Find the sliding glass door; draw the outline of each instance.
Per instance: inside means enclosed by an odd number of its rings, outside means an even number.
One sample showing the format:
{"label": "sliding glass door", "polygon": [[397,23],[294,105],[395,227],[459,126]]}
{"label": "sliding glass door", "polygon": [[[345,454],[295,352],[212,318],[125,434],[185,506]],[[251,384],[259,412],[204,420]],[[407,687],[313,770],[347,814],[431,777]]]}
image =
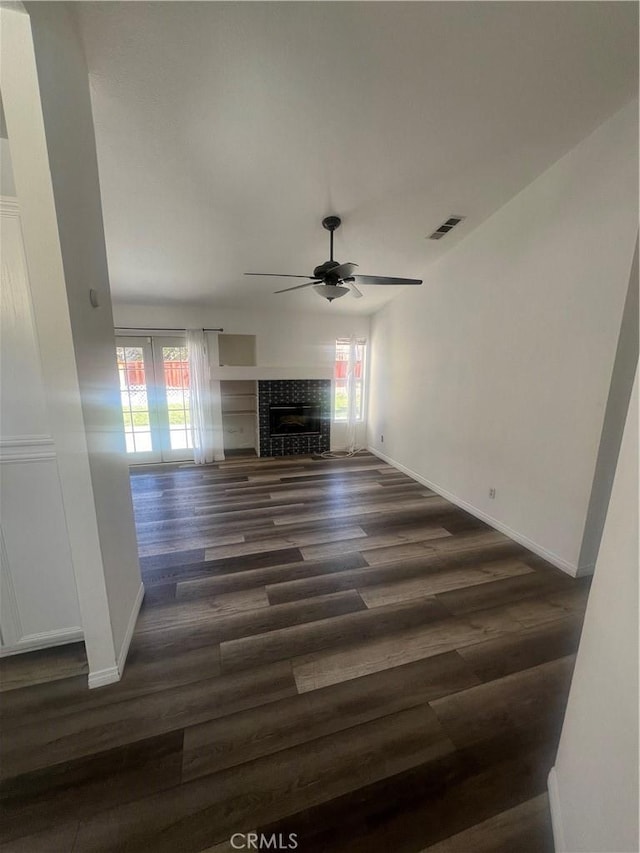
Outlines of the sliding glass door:
{"label": "sliding glass door", "polygon": [[117,359],[120,381],[121,400],[127,452],[132,463],[189,460],[193,458],[189,403],[190,384],[187,349],[183,337],[116,337]]}

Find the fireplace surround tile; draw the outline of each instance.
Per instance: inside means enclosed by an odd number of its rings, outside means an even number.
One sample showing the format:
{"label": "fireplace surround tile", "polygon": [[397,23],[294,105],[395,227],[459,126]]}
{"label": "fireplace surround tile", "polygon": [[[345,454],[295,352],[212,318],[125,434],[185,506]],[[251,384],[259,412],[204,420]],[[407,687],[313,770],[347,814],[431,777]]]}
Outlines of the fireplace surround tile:
{"label": "fireplace surround tile", "polygon": [[[307,380],[259,380],[258,385],[260,456],[282,456],[321,453],[330,450],[331,406],[331,379],[309,379]],[[320,408],[319,431],[314,434],[294,434],[275,436],[271,435],[270,410],[271,406],[311,406]]]}

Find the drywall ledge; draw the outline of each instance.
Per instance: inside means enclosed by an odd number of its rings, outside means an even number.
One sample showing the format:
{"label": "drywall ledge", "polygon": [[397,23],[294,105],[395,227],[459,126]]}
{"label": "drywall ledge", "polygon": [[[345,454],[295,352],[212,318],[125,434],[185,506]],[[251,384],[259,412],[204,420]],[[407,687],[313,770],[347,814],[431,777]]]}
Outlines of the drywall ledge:
{"label": "drywall ledge", "polygon": [[286,380],[325,379],[333,379],[333,369],[320,366],[311,366],[271,367],[263,366],[259,367],[241,366],[225,366],[223,367],[212,367],[212,375],[217,379],[224,381],[233,380],[238,381],[256,381],[263,380],[267,381]]}
{"label": "drywall ledge", "polygon": [[586,566],[580,567],[570,563],[517,531],[500,522],[471,504],[437,484],[423,477],[372,446],[366,447],[371,453],[410,477],[476,517],[543,558],[572,577],[576,577],[593,573],[593,566]]}

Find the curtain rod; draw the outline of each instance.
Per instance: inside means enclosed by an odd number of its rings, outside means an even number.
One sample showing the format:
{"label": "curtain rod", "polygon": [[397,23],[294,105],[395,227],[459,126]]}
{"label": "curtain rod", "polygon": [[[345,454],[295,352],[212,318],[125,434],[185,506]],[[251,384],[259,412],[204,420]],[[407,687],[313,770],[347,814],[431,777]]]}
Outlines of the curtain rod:
{"label": "curtain rod", "polygon": [[[152,332],[156,331],[177,332],[185,332],[187,329],[156,327],[140,327],[142,326],[131,327],[115,326],[114,331],[137,331]],[[202,332],[223,332],[224,328],[204,328]]]}

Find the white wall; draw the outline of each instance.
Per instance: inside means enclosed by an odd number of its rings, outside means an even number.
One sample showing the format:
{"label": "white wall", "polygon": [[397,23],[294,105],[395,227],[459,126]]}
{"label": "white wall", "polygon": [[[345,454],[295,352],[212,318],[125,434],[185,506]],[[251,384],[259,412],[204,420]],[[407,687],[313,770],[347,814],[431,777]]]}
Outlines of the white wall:
{"label": "white wall", "polygon": [[[311,371],[326,370],[328,375],[332,374],[335,357],[335,342],[337,338],[353,335],[369,338],[370,321],[368,316],[309,314],[294,313],[283,311],[268,312],[182,305],[132,305],[124,303],[113,303],[115,327],[172,328],[202,327],[221,328],[228,334],[251,334],[257,336],[257,366],[272,368],[307,368]],[[344,446],[346,435],[344,425],[333,423],[331,447],[335,449]],[[363,422],[358,439],[365,442],[365,425]]]}
{"label": "white wall", "polygon": [[[124,438],[118,377],[114,349],[113,325],[92,112],[86,63],[72,13],[56,4],[36,3],[30,9],[30,13],[65,274],[66,286],[83,412],[111,623],[117,652],[121,649],[141,584]],[[97,289],[101,308],[94,309],[89,300],[89,288]]]}
{"label": "white wall", "polygon": [[0,318],[0,576],[0,639],[2,655],[83,639],[83,635],[54,440],[48,411],[37,336],[34,326],[30,289],[18,205],[15,199],[0,198],[2,274]]}
{"label": "white wall", "polygon": [[610,503],[589,599],[556,762],[549,781],[556,850],[560,853],[635,853],[640,849],[638,833],[638,711],[638,382],[636,377]]}
{"label": "white wall", "polygon": [[[17,195],[20,206],[37,335],[47,404],[55,446],[92,686],[118,679],[142,590],[138,565],[114,355],[114,340],[86,64],[69,9],[62,4],[29,4],[29,16],[17,6],[2,9],[2,91]],[[89,288],[100,292],[101,309],[90,308]]]}
{"label": "white wall", "polygon": [[[462,241],[426,273],[424,285],[401,295],[373,317],[369,444],[431,483],[436,488],[573,574],[593,567],[577,566],[637,230],[637,107],[632,103],[612,117]],[[495,500],[488,497],[490,486],[496,489]]]}

